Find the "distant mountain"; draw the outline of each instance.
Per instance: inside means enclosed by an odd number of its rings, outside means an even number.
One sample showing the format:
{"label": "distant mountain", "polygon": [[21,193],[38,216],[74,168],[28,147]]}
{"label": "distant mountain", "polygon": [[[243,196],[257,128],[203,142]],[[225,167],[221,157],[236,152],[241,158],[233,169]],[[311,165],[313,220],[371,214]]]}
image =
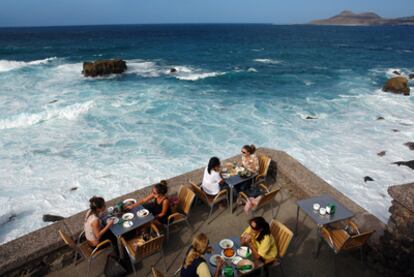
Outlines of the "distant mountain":
{"label": "distant mountain", "polygon": [[358,14],[354,13],[351,11],[344,11],[328,19],[315,20],[310,22],[309,24],[318,25],[333,25],[356,26],[361,26],[384,25],[414,25],[414,16],[410,17],[397,18],[393,19],[386,19],[381,17],[375,13],[371,12],[362,13]]}

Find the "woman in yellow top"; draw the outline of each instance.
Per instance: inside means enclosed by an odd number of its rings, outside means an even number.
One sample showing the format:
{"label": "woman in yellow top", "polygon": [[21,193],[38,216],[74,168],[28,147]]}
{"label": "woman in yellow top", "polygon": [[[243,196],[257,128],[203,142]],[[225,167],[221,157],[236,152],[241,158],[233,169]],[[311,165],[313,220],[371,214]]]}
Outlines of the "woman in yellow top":
{"label": "woman in yellow top", "polygon": [[256,217],[249,220],[249,225],[246,229],[241,236],[241,244],[247,246],[251,249],[251,253],[254,259],[261,260],[265,263],[271,262],[273,260],[277,257],[277,248],[273,237],[270,231],[270,226],[263,217]]}

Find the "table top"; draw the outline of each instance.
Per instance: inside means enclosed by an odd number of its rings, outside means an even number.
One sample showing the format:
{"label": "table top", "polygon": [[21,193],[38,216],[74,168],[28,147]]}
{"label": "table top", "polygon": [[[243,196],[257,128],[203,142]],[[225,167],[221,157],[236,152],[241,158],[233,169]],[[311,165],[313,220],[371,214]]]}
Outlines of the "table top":
{"label": "table top", "polygon": [[[132,226],[128,228],[124,228],[122,224],[123,223],[113,224],[110,228],[111,232],[116,236],[119,237],[126,233],[127,233],[153,221],[155,218],[151,213],[145,217],[138,217],[137,214],[138,211],[145,208],[141,205],[138,206],[128,211],[134,214],[134,218],[132,219],[133,225]],[[104,220],[105,220],[110,216],[106,216]],[[122,220],[119,221],[122,222]]]}
{"label": "table top", "polygon": [[[355,215],[349,210],[329,195],[324,195],[301,200],[299,200],[295,203],[318,225],[324,225],[336,222],[343,220],[348,219]],[[313,203],[318,203],[321,207],[325,207],[330,204],[336,205],[335,213],[332,215],[321,215],[313,209]]]}
{"label": "table top", "polygon": [[256,177],[256,174],[254,174],[249,177],[241,177],[238,175],[231,176],[227,178],[224,179],[226,183],[229,187],[233,187],[245,182],[251,180]]}
{"label": "table top", "polygon": [[[221,253],[223,249],[220,247],[219,242],[218,242],[213,245],[212,244],[213,252],[211,253],[205,253],[204,257],[209,267],[209,269],[213,277],[216,269],[217,268],[210,263],[210,259],[212,255],[217,254],[221,255]],[[234,243],[233,249],[235,250],[239,249],[241,245],[240,242],[240,238],[238,237],[229,237]],[[236,266],[229,259],[229,264],[227,265],[231,265],[233,267],[234,277],[242,276],[241,273],[236,270]],[[264,264],[260,263],[258,267],[259,268]]]}

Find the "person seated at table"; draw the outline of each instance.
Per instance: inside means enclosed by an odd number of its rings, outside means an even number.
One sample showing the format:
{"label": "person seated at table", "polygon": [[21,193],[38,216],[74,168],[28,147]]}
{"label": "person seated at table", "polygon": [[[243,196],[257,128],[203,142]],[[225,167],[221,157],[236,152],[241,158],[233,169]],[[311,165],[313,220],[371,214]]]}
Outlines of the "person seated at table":
{"label": "person seated at table", "polygon": [[[207,236],[203,233],[200,233],[193,237],[192,243],[190,248],[186,255],[185,259],[181,268],[181,277],[211,277],[208,265],[203,256],[207,252],[209,248],[209,241]],[[223,259],[217,257],[216,262],[217,264],[214,275],[216,277],[220,276],[221,270],[224,264]]]}
{"label": "person seated at table", "polygon": [[171,215],[170,203],[168,198],[166,195],[168,191],[167,181],[162,180],[160,183],[155,184],[150,194],[143,199],[134,204],[127,206],[126,209],[131,209],[137,206],[142,205],[151,213],[153,214],[156,219],[155,222],[158,225],[166,224],[168,219],[169,215]]}
{"label": "person seated at table", "polygon": [[225,182],[220,172],[221,170],[221,165],[220,160],[216,157],[212,157],[209,161],[208,166],[205,168],[204,173],[203,180],[201,186],[201,187],[206,194],[210,196],[214,196],[218,194],[225,184]]}
{"label": "person seated at table", "polygon": [[242,156],[242,166],[249,171],[254,174],[257,174],[259,171],[259,161],[258,157],[255,155],[256,147],[253,145],[244,145],[241,150]]}
{"label": "person seated at table", "polygon": [[269,225],[263,217],[256,217],[249,220],[249,225],[243,233],[240,240],[242,245],[248,246],[251,250],[251,253],[254,259],[259,260],[265,263],[269,262],[275,259],[277,255],[277,249],[275,241],[271,233]]}
{"label": "person seated at table", "polygon": [[116,239],[114,235],[108,230],[113,224],[113,220],[109,218],[106,222],[106,226],[102,227],[102,223],[100,218],[106,210],[106,206],[105,201],[102,197],[93,196],[89,201],[90,205],[90,209],[87,211],[84,223],[84,230],[86,239],[88,243],[91,247],[95,247],[101,242],[107,239],[111,240],[116,255],[117,248],[116,245]]}

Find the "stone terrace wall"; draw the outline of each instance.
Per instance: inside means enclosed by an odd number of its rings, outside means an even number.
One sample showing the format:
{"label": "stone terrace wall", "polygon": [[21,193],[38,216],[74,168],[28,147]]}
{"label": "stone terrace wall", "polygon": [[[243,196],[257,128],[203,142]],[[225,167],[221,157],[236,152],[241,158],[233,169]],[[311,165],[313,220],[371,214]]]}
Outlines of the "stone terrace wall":
{"label": "stone terrace wall", "polygon": [[[60,269],[65,263],[65,260],[69,260],[71,253],[69,249],[63,243],[58,234],[59,229],[65,230],[73,236],[78,236],[83,226],[83,222],[85,211],[82,212],[38,230],[0,246],[0,275],[13,276],[17,276],[23,273],[30,275],[42,275],[48,271]],[[315,196],[325,193],[329,194],[335,198],[349,209],[355,213],[357,223],[361,226],[363,230],[373,229],[377,230],[376,235],[382,234],[385,227],[379,220],[310,171],[301,164],[286,153],[282,151],[264,148],[260,148],[257,152],[270,156],[272,161],[268,176],[269,181],[273,182],[280,177],[288,180],[290,188],[293,188],[293,193],[299,198]],[[177,192],[180,185],[187,184],[189,179],[191,179],[197,182],[201,181],[203,169],[201,168],[167,180],[169,187],[171,193]],[[132,197],[137,198],[141,198],[150,192],[151,187],[147,187],[109,201],[109,205],[116,203],[123,199]],[[241,156],[235,156],[226,160],[240,160]],[[373,241],[377,241],[375,237]]]}
{"label": "stone terrace wall", "polygon": [[391,214],[387,227],[381,240],[381,247],[379,252],[379,259],[382,264],[386,264],[389,271],[391,271],[386,273],[393,276],[414,276],[414,183],[412,183],[403,185],[393,186],[387,190],[393,199],[392,204],[389,210]]}

